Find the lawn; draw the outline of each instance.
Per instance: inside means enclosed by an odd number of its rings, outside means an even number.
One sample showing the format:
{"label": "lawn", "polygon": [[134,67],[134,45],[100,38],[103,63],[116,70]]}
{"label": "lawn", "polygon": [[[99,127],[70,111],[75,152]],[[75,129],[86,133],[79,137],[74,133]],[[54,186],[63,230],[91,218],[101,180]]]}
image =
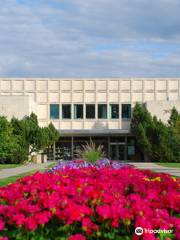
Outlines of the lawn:
{"label": "lawn", "polygon": [[180,163],[156,163],[159,165],[164,167],[173,168],[180,168]]}

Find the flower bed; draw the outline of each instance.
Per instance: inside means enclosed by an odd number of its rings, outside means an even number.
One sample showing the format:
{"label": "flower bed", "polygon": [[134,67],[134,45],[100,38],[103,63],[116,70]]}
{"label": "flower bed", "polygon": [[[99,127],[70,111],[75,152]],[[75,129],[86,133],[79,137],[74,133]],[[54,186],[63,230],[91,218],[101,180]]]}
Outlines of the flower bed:
{"label": "flower bed", "polygon": [[84,168],[93,167],[98,169],[104,167],[108,167],[116,169],[118,169],[129,166],[129,167],[133,167],[132,166],[126,163],[123,163],[119,161],[113,161],[106,158],[98,160],[95,164],[87,162],[86,161],[81,159],[69,161],[59,161],[57,165],[52,168],[53,169],[48,170],[48,172],[53,172],[62,169],[67,169],[65,168],[74,169]]}
{"label": "flower bed", "polygon": [[165,234],[160,236],[160,234],[144,233],[141,237],[135,234],[135,228],[140,227],[148,229],[172,229],[177,239],[180,239],[180,222],[178,216],[179,210],[179,180],[164,174],[158,174],[148,171],[139,170],[129,167],[125,167],[117,169],[110,166],[101,167],[87,166],[85,168],[73,169],[68,167],[44,173],[37,173],[31,176],[27,176],[8,186],[0,188],[0,239],[9,239],[26,240],[30,239],[37,240],[86,240],[105,239],[126,240],[147,239],[151,240],[156,239],[172,239],[172,235]]}

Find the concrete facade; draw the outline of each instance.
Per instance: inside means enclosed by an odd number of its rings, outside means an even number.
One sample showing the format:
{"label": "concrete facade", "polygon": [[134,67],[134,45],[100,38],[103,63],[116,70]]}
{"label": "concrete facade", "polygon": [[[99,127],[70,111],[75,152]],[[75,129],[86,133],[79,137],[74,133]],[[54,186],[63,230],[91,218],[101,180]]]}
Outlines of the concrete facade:
{"label": "concrete facade", "polygon": [[[141,151],[137,149],[135,140],[129,131],[131,119],[122,117],[122,111],[123,105],[128,104],[132,110],[136,102],[144,103],[149,111],[165,122],[168,120],[173,105],[180,111],[180,78],[112,78],[90,79],[92,78],[82,79],[28,78],[0,78],[0,114],[10,118],[14,116],[18,118],[28,115],[33,111],[37,114],[40,126],[47,126],[51,121],[60,132],[61,136],[59,141],[49,153],[49,160],[56,159],[70,159],[75,157],[75,150],[79,148],[85,142],[91,139],[97,144],[102,144],[108,157],[114,159],[136,161],[143,158]],[[62,105],[71,105],[72,116],[69,120],[62,117]],[[98,117],[99,111],[99,104],[103,104],[107,105],[107,119],[101,119]],[[95,105],[95,117],[91,119],[86,117],[86,113],[87,104]],[[58,118],[55,119],[50,117],[50,109],[52,104],[59,108]],[[76,104],[81,105],[83,112],[83,117],[77,119],[74,116]],[[111,115],[112,111],[111,105],[118,107],[119,115],[114,120]]]}
{"label": "concrete facade", "polygon": [[[153,114],[158,114],[163,120],[167,120],[168,112],[160,113],[159,109],[165,103],[165,110],[169,109],[168,104],[171,108],[174,103],[177,107],[180,100],[180,78],[133,78],[125,79],[121,78],[95,79],[39,79],[17,78],[19,79],[11,78],[0,78],[0,96],[13,96],[29,96],[33,106],[29,107],[29,111],[33,110],[37,115],[41,126],[46,126],[51,120],[56,128],[62,130],[73,130],[82,129],[86,130],[97,129],[117,129],[128,130],[130,122],[122,120],[120,115],[120,119],[106,119],[101,120],[97,118],[97,113],[95,119],[91,120],[86,119],[78,120],[73,119],[69,120],[63,120],[62,118],[55,120],[50,119],[50,104],[96,104],[96,109],[98,103],[119,104],[120,112],[121,112],[121,103],[131,103],[132,109],[136,102],[141,102],[148,103],[149,110],[153,112]],[[12,115],[14,115],[14,110],[16,103],[19,105],[18,99],[9,98],[13,100],[4,100],[0,99],[2,111],[2,101],[12,101]],[[8,118],[10,115],[10,105],[8,108]],[[17,117],[21,117],[18,112],[16,110]],[[3,110],[1,114],[5,114],[5,110]]]}

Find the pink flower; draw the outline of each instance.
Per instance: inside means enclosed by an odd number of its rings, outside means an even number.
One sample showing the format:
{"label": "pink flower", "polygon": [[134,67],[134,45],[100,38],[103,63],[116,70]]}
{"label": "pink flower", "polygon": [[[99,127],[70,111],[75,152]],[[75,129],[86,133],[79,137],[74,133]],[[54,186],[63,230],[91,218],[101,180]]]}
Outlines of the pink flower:
{"label": "pink flower", "polygon": [[4,229],[4,223],[2,219],[0,217],[0,231]]}
{"label": "pink flower", "polygon": [[76,234],[71,236],[67,239],[70,240],[86,240],[86,238],[81,234]]}
{"label": "pink flower", "polygon": [[34,218],[34,217],[31,216],[29,217],[25,220],[25,226],[28,230],[33,231],[37,228],[37,223]]}

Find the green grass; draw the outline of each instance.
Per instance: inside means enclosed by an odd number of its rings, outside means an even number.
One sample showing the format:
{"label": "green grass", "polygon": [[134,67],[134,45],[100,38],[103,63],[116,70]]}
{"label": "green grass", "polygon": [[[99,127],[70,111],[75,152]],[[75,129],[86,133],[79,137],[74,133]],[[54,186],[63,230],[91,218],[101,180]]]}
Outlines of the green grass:
{"label": "green grass", "polygon": [[23,164],[0,164],[0,171],[2,169],[15,168],[20,166]]}
{"label": "green grass", "polygon": [[180,168],[180,163],[156,163],[156,164],[164,167],[175,168]]}

